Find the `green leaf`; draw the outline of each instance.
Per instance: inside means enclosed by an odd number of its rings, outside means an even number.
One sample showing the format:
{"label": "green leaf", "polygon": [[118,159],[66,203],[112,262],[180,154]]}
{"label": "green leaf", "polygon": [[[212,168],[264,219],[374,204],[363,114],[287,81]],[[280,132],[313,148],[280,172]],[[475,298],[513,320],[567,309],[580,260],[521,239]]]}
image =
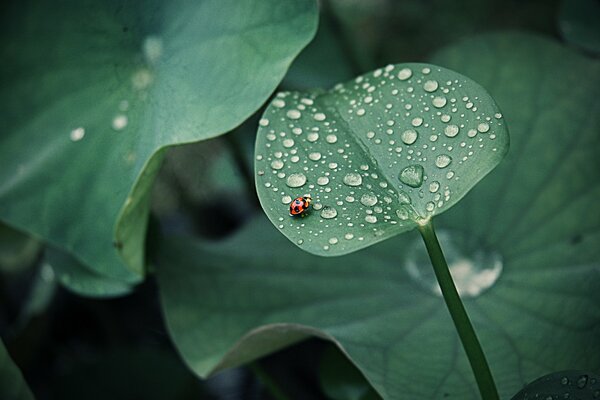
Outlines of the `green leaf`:
{"label": "green leaf", "polygon": [[135,282],[143,275],[143,246],[149,203],[149,191],[162,158],[162,149],[166,146],[211,138],[231,130],[258,109],[279,83],[292,60],[314,35],[317,21],[316,1],[208,0],[200,2],[180,0],[173,2],[117,2],[67,1],[59,5],[33,1],[11,5],[2,14],[2,29],[5,45],[2,50],[0,102],[3,108],[3,134],[0,140],[0,218],[17,227],[40,236],[98,273],[114,279]]}
{"label": "green leaf", "polygon": [[593,53],[600,53],[600,3],[595,0],[563,0],[559,12],[559,27],[562,35],[566,41],[571,43],[578,47]]}
{"label": "green leaf", "polygon": [[[256,184],[260,202],[268,217],[290,240],[311,253],[327,256],[341,255],[355,251],[414,228],[419,223],[445,211],[454,205],[481,179],[498,164],[508,150],[509,138],[501,113],[493,100],[481,86],[456,72],[429,64],[399,64],[388,66],[357,78],[328,92],[280,93],[271,103],[261,119],[256,145]],[[314,206],[303,218],[289,216],[290,201],[305,194],[311,194]]]}
{"label": "green leaf", "polygon": [[600,376],[598,375],[581,371],[563,371],[550,374],[533,381],[512,398],[512,400],[543,399],[569,399],[592,400],[600,398]]}
{"label": "green leaf", "polygon": [[99,274],[93,270],[77,262],[75,258],[66,253],[56,249],[48,247],[45,252],[45,259],[47,263],[51,268],[60,284],[67,289],[81,296],[98,297],[113,297],[125,295],[132,291],[132,286],[123,281],[110,278]]}
{"label": "green leaf", "polygon": [[[496,34],[462,42],[437,55],[434,62],[465,73],[488,87],[502,108],[511,130],[512,150],[506,161],[464,198],[460,205],[436,219],[438,233],[456,281],[490,364],[502,398],[508,398],[533,379],[556,370],[576,369],[596,371],[600,369],[600,293],[597,289],[600,281],[600,217],[595,206],[600,193],[600,136],[600,106],[596,91],[600,78],[600,64],[548,40],[525,34]],[[227,243],[215,244],[173,239],[161,251],[157,272],[163,306],[171,336],[188,365],[201,376],[244,362],[311,334],[333,341],[351,359],[381,396],[387,399],[479,398],[471,370],[433,278],[423,244],[415,231],[402,240],[390,240],[351,255],[334,258],[314,257],[297,249],[265,222],[257,221]]]}
{"label": "green leaf", "polygon": [[32,266],[38,255],[41,246],[38,240],[32,237],[14,229],[0,222],[0,272],[7,273],[19,272]]}
{"label": "green leaf", "polygon": [[4,400],[33,400],[34,397],[23,377],[21,372],[11,359],[3,343],[0,340],[0,398]]}

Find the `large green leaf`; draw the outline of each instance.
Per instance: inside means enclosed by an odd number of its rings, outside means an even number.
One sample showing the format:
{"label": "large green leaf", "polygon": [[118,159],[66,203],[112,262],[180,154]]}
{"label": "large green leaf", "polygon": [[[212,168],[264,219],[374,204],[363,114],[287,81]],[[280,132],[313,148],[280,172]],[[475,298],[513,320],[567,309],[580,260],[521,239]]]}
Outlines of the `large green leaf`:
{"label": "large green leaf", "polygon": [[81,262],[99,273],[116,279],[137,281],[143,273],[143,244],[149,204],[149,189],[159,166],[164,146],[206,139],[231,130],[255,111],[276,87],[293,59],[314,35],[317,21],[316,3],[312,0],[221,0],[158,2],[102,2],[69,0],[58,3],[30,1],[11,5],[3,10],[1,30],[3,36],[0,95],[4,133],[0,140],[0,217],[15,226],[36,234],[73,255]]}
{"label": "large green leaf", "polygon": [[[445,211],[454,205],[482,178],[498,164],[508,149],[509,138],[501,113],[493,100],[482,87],[473,81],[451,70],[427,64],[398,64],[388,66],[357,78],[328,92],[280,93],[267,108],[260,122],[256,145],[256,185],[261,204],[270,220],[292,241],[311,253],[322,255],[339,255],[352,252],[414,228],[419,223]],[[313,211],[299,217],[289,216],[290,201],[304,194],[311,194],[314,204]]]}
{"label": "large green leaf", "polygon": [[[596,91],[600,77],[598,63],[545,39],[523,34],[496,34],[460,43],[439,54],[434,61],[473,77],[488,88],[503,109],[511,131],[513,150],[507,161],[469,193],[459,205],[435,219],[451,268],[467,307],[489,361],[502,398],[510,398],[528,382],[553,371],[571,369],[600,370],[600,291],[599,213],[595,203],[599,195],[600,107]],[[172,338],[185,360],[200,376],[235,365],[311,334],[329,339],[338,344],[385,399],[479,398],[470,368],[444,304],[436,291],[430,265],[419,261],[426,257],[424,247],[415,231],[348,256],[333,258],[314,257],[297,249],[263,221],[257,221],[227,243],[215,244],[173,239],[163,250],[157,270],[163,306]]]}
{"label": "large green leaf", "polygon": [[34,397],[23,377],[21,372],[11,359],[3,343],[0,340],[0,398],[4,400],[33,400]]}
{"label": "large green leaf", "polygon": [[563,0],[560,8],[559,17],[559,26],[563,37],[569,42],[583,49],[593,53],[600,53],[600,3],[595,0]]}
{"label": "large green leaf", "polygon": [[600,376],[595,374],[582,371],[563,371],[550,374],[540,378],[529,384],[513,397],[512,400],[545,399],[565,399],[594,400],[600,398]]}

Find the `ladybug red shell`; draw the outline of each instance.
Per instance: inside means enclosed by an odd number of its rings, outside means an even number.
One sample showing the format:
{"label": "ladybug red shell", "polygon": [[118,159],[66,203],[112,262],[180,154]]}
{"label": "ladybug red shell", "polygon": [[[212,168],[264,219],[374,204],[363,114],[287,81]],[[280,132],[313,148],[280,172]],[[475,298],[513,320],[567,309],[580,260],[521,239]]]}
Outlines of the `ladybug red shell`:
{"label": "ladybug red shell", "polygon": [[290,203],[290,215],[295,216],[300,215],[306,212],[311,205],[312,199],[310,195],[304,195],[306,196],[298,197]]}

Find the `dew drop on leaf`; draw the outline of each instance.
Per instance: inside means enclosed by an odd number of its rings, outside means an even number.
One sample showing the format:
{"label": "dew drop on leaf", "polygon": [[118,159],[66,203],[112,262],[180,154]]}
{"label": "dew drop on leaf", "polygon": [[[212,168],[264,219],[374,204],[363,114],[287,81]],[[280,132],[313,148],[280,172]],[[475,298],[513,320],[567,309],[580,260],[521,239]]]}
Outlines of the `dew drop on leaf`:
{"label": "dew drop on leaf", "polygon": [[399,178],[403,183],[411,187],[416,188],[420,187],[422,185],[423,177],[424,170],[422,166],[418,164],[413,164],[404,168],[401,172]]}
{"label": "dew drop on leaf", "polygon": [[362,178],[360,174],[356,173],[349,173],[344,176],[343,180],[344,184],[345,184],[349,186],[360,186],[362,183]]}
{"label": "dew drop on leaf", "polygon": [[337,211],[335,208],[328,206],[324,206],[321,211],[320,216],[325,219],[332,219],[336,217],[337,215]]}
{"label": "dew drop on leaf", "polygon": [[449,155],[443,154],[436,156],[436,160],[435,163],[438,168],[445,168],[452,162],[452,158]]}
{"label": "dew drop on leaf", "polygon": [[416,130],[413,129],[409,129],[404,131],[401,135],[401,139],[405,144],[409,145],[414,144],[418,137],[418,134]]}
{"label": "dew drop on leaf", "polygon": [[294,188],[303,186],[306,182],[307,179],[305,175],[300,173],[297,173],[289,175],[286,182],[287,186]]}

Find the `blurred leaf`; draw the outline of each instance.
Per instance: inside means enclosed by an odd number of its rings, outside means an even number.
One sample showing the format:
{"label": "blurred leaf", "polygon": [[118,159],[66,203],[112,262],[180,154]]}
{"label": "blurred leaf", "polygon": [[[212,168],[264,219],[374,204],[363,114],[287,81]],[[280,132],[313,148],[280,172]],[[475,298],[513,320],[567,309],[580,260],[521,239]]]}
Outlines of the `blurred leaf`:
{"label": "blurred leaf", "polygon": [[19,272],[32,266],[37,257],[41,247],[40,243],[34,238],[14,229],[0,222],[0,272],[7,273]]}
{"label": "blurred leaf", "polygon": [[128,294],[132,291],[132,286],[123,281],[114,279],[100,274],[80,263],[73,257],[66,253],[48,246],[45,253],[46,265],[50,266],[58,281],[65,288],[81,296],[98,297],[114,297]]}
{"label": "blurred leaf", "polygon": [[80,399],[93,400],[97,399],[128,400],[136,399],[153,400],[211,399],[208,395],[203,392],[197,379],[186,370],[181,362],[174,353],[158,348],[132,348],[112,349],[100,354],[95,358],[83,359],[72,361],[64,368],[64,372],[55,382],[55,398],[63,400]]}
{"label": "blurred leaf", "polygon": [[21,372],[11,359],[3,343],[0,340],[0,398],[3,400],[33,400],[34,398],[23,377]]}
{"label": "blurred leaf", "polygon": [[[412,229],[421,221],[444,212],[455,204],[504,157],[509,145],[508,133],[498,107],[484,89],[472,80],[447,69],[428,64],[400,64],[384,67],[327,91],[279,93],[263,114],[257,136],[256,149],[256,187],[261,204],[268,217],[286,237],[306,251],[323,256],[341,255],[355,251]],[[290,201],[305,194],[313,195],[313,209],[302,218],[289,216]]]}
{"label": "blurred leaf", "polygon": [[5,43],[0,53],[2,57],[0,95],[5,133],[0,140],[0,217],[13,225],[42,237],[61,249],[75,255],[78,260],[101,275],[129,282],[139,281],[143,273],[143,247],[149,204],[149,191],[160,164],[164,146],[212,138],[231,130],[258,109],[279,83],[292,60],[314,35],[317,21],[316,1],[244,0],[222,0],[159,2],[101,2],[68,0],[59,4],[32,1],[12,4],[2,13],[2,33]]}
{"label": "blurred leaf", "polygon": [[516,395],[511,400],[545,399],[565,399],[594,400],[600,398],[600,376],[582,371],[564,371],[553,373],[540,378],[530,383]]}
{"label": "blurred leaf", "polygon": [[328,347],[324,353],[320,362],[319,369],[319,375],[322,388],[329,399],[336,400],[355,400],[378,399],[380,398],[373,390],[359,370],[335,347]]}
{"label": "blurred leaf", "polygon": [[600,2],[596,0],[563,0],[561,5],[559,17],[559,26],[563,37],[569,42],[585,50],[595,53],[600,53]]}
{"label": "blurred leaf", "polygon": [[[524,34],[495,34],[460,43],[439,54],[433,61],[465,73],[488,87],[502,108],[511,130],[513,152],[492,175],[480,183],[457,207],[437,218],[438,229],[445,232],[442,246],[451,258],[452,270],[489,361],[502,398],[508,398],[533,379],[553,371],[575,368],[594,371],[600,369],[600,293],[597,289],[600,281],[599,215],[596,201],[599,196],[600,108],[596,91],[600,77],[599,64],[546,39]],[[433,281],[427,281],[428,264],[415,271],[415,258],[426,250],[414,231],[402,240],[389,240],[365,250],[338,258],[314,257],[292,245],[264,221],[248,224],[239,235],[224,243],[204,243],[186,239],[170,239],[162,250],[157,271],[164,311],[173,340],[189,366],[202,376],[252,359],[312,334],[330,340],[342,349],[384,399],[479,398],[466,357]],[[500,258],[484,258],[482,254],[498,254]]]}

